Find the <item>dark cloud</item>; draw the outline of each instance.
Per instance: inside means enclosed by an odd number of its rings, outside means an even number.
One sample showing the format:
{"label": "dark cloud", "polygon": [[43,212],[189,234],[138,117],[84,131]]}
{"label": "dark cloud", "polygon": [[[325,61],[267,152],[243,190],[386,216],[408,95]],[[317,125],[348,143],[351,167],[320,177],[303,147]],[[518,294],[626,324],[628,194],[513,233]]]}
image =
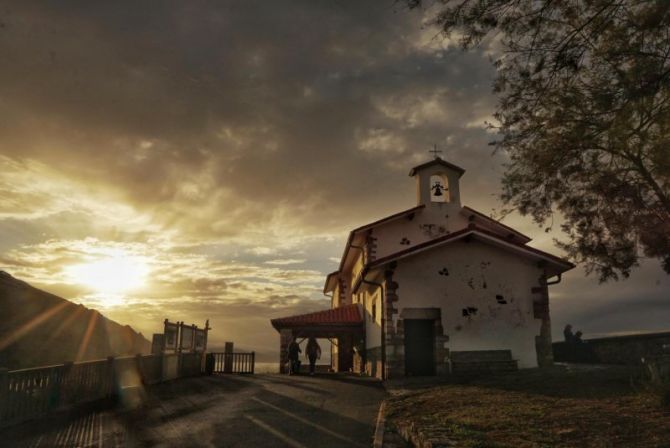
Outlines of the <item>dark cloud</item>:
{"label": "dark cloud", "polygon": [[[71,176],[113,186],[132,203],[158,212],[165,225],[189,225],[195,232],[233,232],[234,223],[224,221],[212,228],[209,214],[237,214],[238,219],[270,219],[275,206],[287,207],[301,214],[304,225],[342,225],[341,212],[370,214],[369,205],[383,191],[411,198],[389,173],[389,165],[405,170],[417,153],[421,154],[434,142],[442,142],[476,117],[462,105],[489,101],[490,70],[487,59],[450,50],[443,54],[416,50],[420,35],[419,17],[401,9],[393,1],[360,5],[309,1],[286,3],[277,2],[140,4],[119,2],[103,5],[80,3],[42,5],[18,4],[4,11],[0,57],[9,62],[0,77],[4,92],[0,112],[6,118],[2,151],[9,154],[35,155],[59,166]],[[373,131],[395,135],[399,152],[361,152],[359,139]],[[455,111],[440,118],[420,111],[426,98],[434,102],[433,106]],[[193,219],[198,206],[214,202],[204,223]],[[368,201],[357,209],[348,199],[353,194]],[[334,214],[324,220],[319,210],[327,203]],[[453,150],[455,159],[464,150]]]}
{"label": "dark cloud", "polygon": [[[0,156],[6,156],[0,178],[0,251],[8,254],[0,262],[41,280],[59,273],[57,254],[49,253],[51,268],[38,268],[39,260],[29,254],[55,251],[57,245],[38,246],[48,240],[77,240],[91,236],[103,241],[147,244],[148,249],[170,242],[155,273],[156,295],[133,302],[132,311],[111,310],[112,316],[143,327],[137,316],[160,323],[168,309],[203,321],[208,317],[222,321],[220,334],[260,348],[274,335],[267,318],[327,306],[328,302],[318,298],[318,273],[331,272],[350,228],[414,205],[414,187],[406,171],[428,156],[427,150],[437,142],[450,160],[467,169],[461,188],[464,202],[487,213],[496,206],[503,155],[492,156],[483,122],[491,115],[495,101],[490,88],[493,72],[486,49],[466,54],[445,45],[431,30],[422,28],[420,13],[406,11],[396,2],[303,1],[239,2],[21,1],[0,7]],[[566,277],[563,284],[554,287],[554,331],[566,320],[575,320],[579,309],[593,314],[583,323],[594,322],[607,306],[600,300],[618,287],[599,287],[580,272]],[[644,302],[656,294],[645,276],[634,283],[642,292],[621,298],[619,303],[641,303],[640,309],[659,309],[659,302]],[[528,221],[516,217],[509,223],[538,238],[537,246],[552,250],[549,238]],[[270,270],[267,262],[284,259],[306,260],[288,269]],[[623,321],[605,319],[593,327],[616,330]],[[44,283],[72,295],[79,293],[53,279]],[[202,263],[212,270],[206,275],[196,269]],[[640,316],[633,325],[643,328],[647,322]],[[299,291],[291,296],[287,284],[295,285]]]}

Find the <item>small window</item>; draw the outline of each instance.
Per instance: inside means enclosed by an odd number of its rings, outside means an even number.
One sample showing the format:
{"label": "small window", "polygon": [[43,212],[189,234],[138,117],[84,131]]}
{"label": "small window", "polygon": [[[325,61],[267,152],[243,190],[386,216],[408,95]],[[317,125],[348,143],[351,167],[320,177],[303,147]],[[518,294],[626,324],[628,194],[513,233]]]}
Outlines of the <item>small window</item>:
{"label": "small window", "polygon": [[430,196],[432,202],[450,202],[449,193],[449,189],[448,184],[447,177],[443,175],[432,175],[430,178],[430,187],[431,191]]}

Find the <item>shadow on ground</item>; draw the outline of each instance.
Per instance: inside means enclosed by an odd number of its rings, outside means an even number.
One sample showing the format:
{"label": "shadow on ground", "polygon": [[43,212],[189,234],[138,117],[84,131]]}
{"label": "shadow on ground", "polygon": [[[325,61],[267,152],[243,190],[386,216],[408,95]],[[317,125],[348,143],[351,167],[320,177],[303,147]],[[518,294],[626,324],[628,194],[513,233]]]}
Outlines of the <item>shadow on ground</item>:
{"label": "shadow on ground", "polygon": [[76,411],[51,415],[48,420],[32,421],[0,432],[0,440],[12,447],[63,447],[67,446],[88,447],[206,446],[211,447],[287,446],[296,447],[370,447],[377,409],[386,392],[380,382],[358,377],[327,374],[313,376],[299,376],[265,375],[243,376],[228,375],[188,378],[151,386],[147,391],[143,406],[130,410],[104,403],[96,403],[81,407]]}
{"label": "shadow on ground", "polygon": [[641,367],[630,366],[570,364],[558,364],[547,368],[523,369],[518,371],[478,377],[456,378],[421,377],[386,382],[391,391],[417,391],[434,386],[451,384],[476,386],[551,397],[574,398],[597,398],[618,397],[636,394],[641,387],[642,377]]}
{"label": "shadow on ground", "polygon": [[562,364],[540,369],[527,369],[490,378],[475,379],[467,383],[480,386],[552,397],[573,398],[597,398],[618,397],[635,394],[640,384],[642,373],[640,367],[603,365],[566,365]]}

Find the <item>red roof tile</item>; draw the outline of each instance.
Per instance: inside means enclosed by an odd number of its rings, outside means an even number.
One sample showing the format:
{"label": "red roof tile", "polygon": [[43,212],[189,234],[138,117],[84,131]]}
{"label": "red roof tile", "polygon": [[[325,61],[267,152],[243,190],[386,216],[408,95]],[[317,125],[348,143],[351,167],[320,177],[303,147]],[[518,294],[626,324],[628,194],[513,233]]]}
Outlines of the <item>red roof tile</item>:
{"label": "red roof tile", "polygon": [[326,310],[305,314],[273,319],[270,321],[275,329],[288,328],[307,326],[357,326],[364,323],[358,304],[352,304]]}

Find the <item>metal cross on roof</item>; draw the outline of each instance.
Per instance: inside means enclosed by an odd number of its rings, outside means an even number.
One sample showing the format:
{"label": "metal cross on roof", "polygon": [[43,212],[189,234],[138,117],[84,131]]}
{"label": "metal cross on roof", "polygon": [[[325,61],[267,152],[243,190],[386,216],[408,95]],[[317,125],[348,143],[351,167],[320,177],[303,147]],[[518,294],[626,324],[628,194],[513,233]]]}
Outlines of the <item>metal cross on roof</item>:
{"label": "metal cross on roof", "polygon": [[439,155],[437,155],[443,151],[437,149],[437,145],[435,143],[434,148],[434,149],[428,151],[433,154],[433,155],[436,159],[439,158]]}

